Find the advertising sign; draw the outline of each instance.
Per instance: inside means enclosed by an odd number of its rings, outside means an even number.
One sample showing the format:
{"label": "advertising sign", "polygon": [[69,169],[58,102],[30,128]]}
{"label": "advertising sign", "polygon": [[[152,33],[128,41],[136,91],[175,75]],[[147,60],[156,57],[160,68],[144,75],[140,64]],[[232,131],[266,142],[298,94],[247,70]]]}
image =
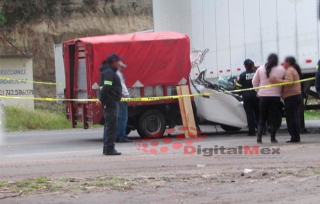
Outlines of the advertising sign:
{"label": "advertising sign", "polygon": [[[0,57],[0,96],[13,97],[34,97],[34,90],[33,83],[30,83],[30,81],[33,81],[33,64],[32,59],[27,58],[11,57]],[[34,100],[9,99],[5,98],[1,98],[2,102],[5,106],[18,106],[33,109],[34,107]]]}

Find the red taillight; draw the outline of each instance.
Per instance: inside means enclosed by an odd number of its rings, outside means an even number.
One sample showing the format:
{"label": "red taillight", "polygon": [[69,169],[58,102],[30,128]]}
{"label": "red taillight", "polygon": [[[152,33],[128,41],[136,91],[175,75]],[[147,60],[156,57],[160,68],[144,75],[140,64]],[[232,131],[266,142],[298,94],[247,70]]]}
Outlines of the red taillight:
{"label": "red taillight", "polygon": [[232,71],[230,70],[230,69],[226,71],[228,72]]}
{"label": "red taillight", "polygon": [[221,71],[220,69],[219,73],[223,73],[222,69]]}
{"label": "red taillight", "polygon": [[210,74],[213,74],[215,72],[211,71]]}
{"label": "red taillight", "polygon": [[241,71],[241,68],[237,68],[237,71]]}
{"label": "red taillight", "polygon": [[311,59],[307,59],[306,62],[307,63],[312,63],[312,60]]}

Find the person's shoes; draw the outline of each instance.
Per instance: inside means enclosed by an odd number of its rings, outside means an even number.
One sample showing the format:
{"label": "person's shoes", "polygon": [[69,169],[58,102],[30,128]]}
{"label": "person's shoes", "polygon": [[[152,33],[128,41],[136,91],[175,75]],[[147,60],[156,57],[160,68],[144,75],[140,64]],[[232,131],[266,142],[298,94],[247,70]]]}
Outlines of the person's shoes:
{"label": "person's shoes", "polygon": [[294,140],[290,139],[285,142],[287,143],[299,143],[301,141],[298,140]]}
{"label": "person's shoes", "polygon": [[125,140],[121,140],[118,142],[123,143],[130,143],[134,141],[127,139]]}
{"label": "person's shoes", "polygon": [[278,143],[277,139],[276,141],[276,136],[277,128],[273,126],[270,127],[271,139],[271,143]]}
{"label": "person's shoes", "polygon": [[262,143],[262,136],[264,128],[265,127],[259,126],[258,125],[257,136],[257,143]]}
{"label": "person's shoes", "polygon": [[118,150],[112,149],[114,150],[109,150],[105,151],[105,149],[103,153],[105,155],[111,156],[114,156],[121,155],[121,152],[116,151]]}

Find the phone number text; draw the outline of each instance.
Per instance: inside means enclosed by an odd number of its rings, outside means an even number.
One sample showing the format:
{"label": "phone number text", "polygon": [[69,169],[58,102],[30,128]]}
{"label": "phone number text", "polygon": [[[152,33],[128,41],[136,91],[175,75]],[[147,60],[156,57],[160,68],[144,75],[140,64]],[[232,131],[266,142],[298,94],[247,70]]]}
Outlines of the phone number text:
{"label": "phone number text", "polygon": [[0,95],[3,96],[18,96],[33,95],[33,90],[29,89],[31,90],[0,90]]}

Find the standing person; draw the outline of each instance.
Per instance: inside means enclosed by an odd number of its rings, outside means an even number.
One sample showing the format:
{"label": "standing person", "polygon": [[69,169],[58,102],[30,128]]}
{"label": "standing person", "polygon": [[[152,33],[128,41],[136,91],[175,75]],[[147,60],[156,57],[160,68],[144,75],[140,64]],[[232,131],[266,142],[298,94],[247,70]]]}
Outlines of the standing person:
{"label": "standing person", "polygon": [[[258,99],[256,91],[252,90],[253,91],[245,91],[241,93],[243,97],[244,107],[246,113],[248,126],[249,129],[248,136],[256,136],[256,130],[255,132],[256,124],[256,119],[258,122],[259,118],[259,99]],[[248,59],[244,61],[244,65],[246,69],[246,71],[242,73],[241,74],[236,84],[237,88],[242,89],[253,88],[252,81],[253,77],[255,73],[255,67],[253,61],[249,59]]]}
{"label": "standing person", "polygon": [[116,73],[120,67],[120,63],[121,59],[117,54],[112,54],[107,57],[107,60],[103,62],[102,66],[100,68],[101,75],[100,76],[100,93],[98,105],[102,105],[105,120],[103,138],[104,138],[103,155],[120,155],[121,153],[115,150],[115,144],[114,144],[117,134],[118,119],[119,103],[121,99],[122,93],[122,88],[120,79]]}
{"label": "standing person", "polygon": [[[279,115],[278,113],[279,111],[280,100],[282,89],[281,87],[274,87],[270,88],[257,90],[258,95],[260,98],[260,117],[258,126],[257,141],[258,143],[262,143],[262,136],[264,128],[268,119],[269,119],[270,124],[268,123],[269,127],[270,125],[271,141],[273,143],[277,143],[276,137],[277,127],[277,123]],[[278,66],[278,57],[275,53],[268,56],[268,62],[257,70],[253,78],[253,86],[256,87],[270,85],[270,78],[276,78],[283,79],[285,74],[285,70],[282,66]]]}
{"label": "standing person", "polygon": [[320,61],[319,61],[317,66],[316,69],[317,69],[315,82],[315,86],[317,93],[318,91],[319,97],[320,95]]}
{"label": "standing person", "polygon": [[[128,139],[126,132],[128,117],[128,107],[126,102],[120,102],[119,104],[118,123],[117,133],[117,137],[116,141],[123,143],[132,142],[132,141]],[[116,72],[118,76],[120,79],[122,87],[122,97],[125,98],[129,98],[129,92],[125,84],[125,80],[122,72],[124,68],[128,67],[121,61],[120,62],[120,67],[118,71]]]}
{"label": "standing person", "polygon": [[[287,143],[291,143],[300,142],[300,130],[299,111],[299,107],[302,101],[301,83],[297,83],[289,85],[283,87],[282,97],[285,103],[285,113],[288,130],[290,135],[291,135],[291,139],[287,140]],[[274,84],[278,83],[299,81],[302,77],[301,67],[296,63],[296,59],[293,57],[287,57],[283,65],[286,70],[284,80],[273,77],[270,82]]]}

